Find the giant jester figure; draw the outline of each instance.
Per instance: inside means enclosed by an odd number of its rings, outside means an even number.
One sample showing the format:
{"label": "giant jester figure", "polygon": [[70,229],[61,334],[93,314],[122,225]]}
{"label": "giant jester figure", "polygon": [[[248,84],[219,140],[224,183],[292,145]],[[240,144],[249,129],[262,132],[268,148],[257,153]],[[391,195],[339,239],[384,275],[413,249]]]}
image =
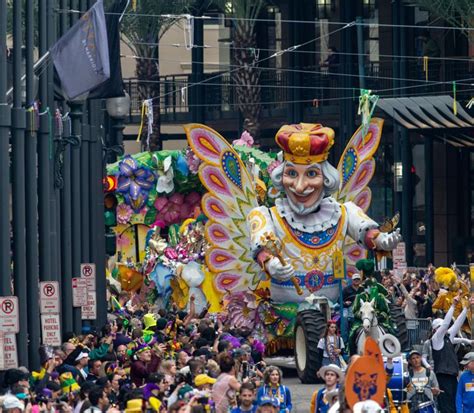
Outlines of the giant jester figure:
{"label": "giant jester figure", "polygon": [[[343,153],[337,170],[327,161],[335,138],[334,130],[318,124],[301,124],[284,126],[276,133],[276,142],[283,152],[283,161],[272,173],[271,178],[274,186],[282,194],[273,207],[259,206],[254,176],[250,173],[236,152],[222,136],[204,125],[189,125],[185,127],[189,143],[196,155],[203,161],[199,173],[201,181],[209,192],[203,197],[202,207],[209,220],[206,226],[206,236],[211,246],[206,257],[206,263],[215,276],[216,290],[238,292],[254,288],[260,281],[262,273],[270,277],[271,307],[268,312],[273,312],[274,319],[287,321],[288,329],[278,327],[273,333],[276,341],[284,339],[294,341],[296,312],[316,296],[324,296],[330,306],[337,301],[339,288],[335,279],[334,267],[340,268],[344,256],[349,277],[355,271],[354,262],[365,256],[366,249],[390,251],[401,239],[399,232],[385,233],[378,230],[379,225],[365,214],[371,200],[371,190],[367,187],[375,170],[374,154],[380,142],[383,119],[372,119],[366,137],[361,135],[361,128],[354,134]],[[304,355],[296,359],[302,381],[315,380],[317,366],[312,362],[321,331],[305,335],[305,344],[298,345],[298,329],[296,329],[296,351]],[[309,317],[314,313],[308,310],[299,313],[297,317]],[[323,326],[326,320],[319,320],[317,324]],[[315,324],[310,320],[306,324]]]}

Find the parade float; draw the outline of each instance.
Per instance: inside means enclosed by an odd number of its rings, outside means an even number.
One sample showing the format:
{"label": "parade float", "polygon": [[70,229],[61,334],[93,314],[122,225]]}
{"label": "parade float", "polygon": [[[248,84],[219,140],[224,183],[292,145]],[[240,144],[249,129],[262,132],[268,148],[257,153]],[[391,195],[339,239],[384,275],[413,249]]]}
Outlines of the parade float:
{"label": "parade float", "polygon": [[[298,375],[303,382],[313,382],[320,366],[316,354],[317,344],[329,318],[339,315],[339,300],[343,279],[349,279],[356,270],[355,263],[366,256],[368,250],[389,252],[400,240],[399,231],[387,232],[365,214],[372,199],[368,185],[375,171],[374,154],[380,142],[383,120],[373,118],[367,125],[361,126],[348,143],[336,169],[327,161],[335,136],[334,131],[319,124],[284,125],[275,136],[281,153],[265,153],[252,146],[253,138],[246,133],[232,145],[215,131],[203,125],[195,124],[184,126],[190,148],[183,151],[166,151],[128,156],[108,167],[108,178],[117,183],[110,193],[109,212],[116,219],[117,252],[110,265],[110,282],[127,291],[140,292],[135,297],[165,307],[173,305],[185,310],[193,294],[198,312],[207,307],[211,313],[218,313],[231,328],[250,331],[265,343],[267,356],[294,350]],[[380,342],[398,340],[384,332],[378,338]],[[378,310],[376,300],[369,301],[373,312]]]}

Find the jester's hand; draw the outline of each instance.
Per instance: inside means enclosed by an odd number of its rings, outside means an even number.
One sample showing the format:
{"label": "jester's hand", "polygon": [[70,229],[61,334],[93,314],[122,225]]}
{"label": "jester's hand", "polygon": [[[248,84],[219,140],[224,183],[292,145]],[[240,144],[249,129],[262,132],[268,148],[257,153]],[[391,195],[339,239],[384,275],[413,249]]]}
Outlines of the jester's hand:
{"label": "jester's hand", "polygon": [[289,281],[294,275],[295,271],[290,264],[282,265],[279,259],[274,257],[265,263],[265,268],[268,274],[273,278],[281,282]]}
{"label": "jester's hand", "polygon": [[390,233],[380,233],[374,241],[377,250],[382,250],[389,251],[393,250],[402,239],[400,232],[400,228],[395,231]]}

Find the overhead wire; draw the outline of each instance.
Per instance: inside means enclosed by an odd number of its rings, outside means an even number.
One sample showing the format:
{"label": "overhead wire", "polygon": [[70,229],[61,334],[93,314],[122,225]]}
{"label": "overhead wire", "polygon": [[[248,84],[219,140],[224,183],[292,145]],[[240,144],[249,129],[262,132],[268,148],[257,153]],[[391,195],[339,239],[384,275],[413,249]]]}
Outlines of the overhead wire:
{"label": "overhead wire", "polygon": [[[331,101],[335,101],[348,100],[358,99],[358,95],[357,97],[343,97],[325,98],[317,99],[319,98],[309,99],[296,100],[276,101],[271,101],[256,103],[245,103],[250,106],[257,105],[283,104],[298,103],[317,103],[314,101],[318,101],[319,103]],[[183,107],[198,107],[231,106],[238,106],[239,103],[232,102],[228,103],[226,102],[222,103],[210,104],[209,103],[203,104],[184,104]],[[427,92],[423,94],[418,94],[406,95],[403,97],[418,97],[435,96],[441,93],[438,91],[431,92]],[[176,105],[154,105],[155,107],[159,107],[163,109],[170,108],[176,108]],[[397,95],[392,95],[390,96],[383,96],[384,99],[400,97]],[[474,91],[474,88],[465,90],[465,92],[470,92]]]}
{"label": "overhead wire", "polygon": [[[474,28],[468,27],[442,26],[397,24],[366,22],[355,22],[354,25],[388,27],[404,28],[427,29],[474,31]],[[243,21],[266,22],[275,22],[275,19],[261,18],[242,18],[226,16],[223,14],[214,15],[192,16],[195,19],[211,20],[215,19],[233,21]],[[284,23],[305,24],[314,24],[322,21],[326,24],[341,25],[346,25],[350,22],[331,21],[323,19],[306,20],[284,19],[278,19],[278,22]],[[147,17],[171,19],[184,18],[185,14],[174,15],[164,14],[126,12],[123,16]],[[74,9],[65,9],[57,8],[55,12],[66,13],[77,13],[81,14],[85,11]],[[114,12],[105,12],[105,15],[122,15],[122,13]]]}
{"label": "overhead wire", "polygon": [[[179,48],[186,46],[181,44],[166,44],[155,42],[134,42],[134,44],[141,45],[158,46]],[[430,57],[430,60],[438,60],[443,61],[445,60],[466,62],[470,63],[474,62],[474,58],[459,58],[446,56],[448,57]],[[380,57],[388,58],[411,59],[421,60],[424,56],[397,55],[381,54],[376,54]],[[369,53],[340,52],[339,52],[334,52],[331,54],[338,55],[371,57]],[[311,54],[326,54],[329,52],[322,51],[300,50],[295,50],[294,53]],[[192,47],[208,49],[219,49],[224,48],[219,45],[215,46],[209,45],[194,45]],[[233,47],[229,44],[221,46],[228,46],[229,50],[240,50],[251,51],[253,48]],[[277,52],[278,49],[255,48],[264,52]]]}
{"label": "overhead wire", "polygon": [[[333,76],[346,76],[359,78],[360,74],[355,74],[339,72],[316,71],[312,70],[269,67],[252,66],[253,69],[257,70],[295,73],[310,74],[316,74],[323,75],[328,77]],[[366,78],[385,80],[397,80],[421,83],[420,87],[429,84],[439,84],[441,83],[450,84],[454,81],[461,86],[471,86],[471,84],[467,84],[461,83],[467,80],[458,80],[454,79],[447,81],[438,81],[421,79],[392,77],[374,75],[364,74],[365,79]],[[123,57],[128,58],[148,60],[158,60],[162,62],[177,63],[183,63],[181,61],[159,58],[143,57],[132,55],[120,55]],[[219,72],[221,73],[220,77],[224,76],[240,69],[245,69],[245,66],[243,66],[228,64],[213,63],[214,65],[236,68],[232,71]],[[197,64],[207,64],[204,62],[190,62]],[[181,74],[177,76],[188,76],[185,74]],[[192,85],[198,85],[201,83],[197,82]],[[206,81],[205,79],[206,84],[211,84]],[[160,81],[152,81],[156,83]],[[354,88],[346,88],[350,90]]]}
{"label": "overhead wire", "polygon": [[[330,35],[343,30],[347,28],[352,26],[355,22],[351,22],[342,27],[337,29],[322,36],[317,37],[302,43],[291,46],[285,49],[275,53],[267,57],[257,60],[253,63],[252,67],[259,69],[256,65],[263,62],[273,58],[277,57],[313,43],[322,38],[330,36]],[[223,76],[227,74],[230,74],[242,69],[245,67],[239,66],[234,69],[224,72],[198,82],[186,88],[188,89],[195,86],[207,83],[207,82]],[[168,95],[176,93],[177,90],[172,91],[156,97],[148,98],[152,100],[159,99]]]}

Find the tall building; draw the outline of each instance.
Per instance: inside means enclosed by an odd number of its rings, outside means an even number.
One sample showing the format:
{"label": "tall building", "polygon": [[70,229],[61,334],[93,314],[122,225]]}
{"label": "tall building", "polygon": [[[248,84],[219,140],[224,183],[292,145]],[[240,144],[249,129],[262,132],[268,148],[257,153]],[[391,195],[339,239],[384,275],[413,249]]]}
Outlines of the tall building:
{"label": "tall building", "polygon": [[[244,120],[238,108],[235,53],[244,53],[259,74],[260,109],[258,143],[264,148],[276,150],[273,139],[275,132],[284,123],[309,122],[318,123],[335,128],[337,140],[331,159],[336,163],[347,141],[360,123],[357,111],[361,89],[371,90],[379,98],[374,115],[385,119],[383,138],[376,157],[377,169],[371,185],[373,197],[370,215],[381,222],[400,210],[402,232],[406,243],[408,265],[423,267],[432,261],[435,265],[466,264],[473,261],[474,245],[473,197],[474,193],[473,112],[465,106],[472,96],[474,43],[462,30],[449,29],[443,20],[408,2],[385,0],[277,0],[263,10],[256,25],[256,47],[237,51],[233,21],[225,15],[214,12],[204,13],[202,33],[194,33],[195,49],[202,49],[203,64],[197,63],[192,50],[187,50],[183,39],[186,34],[184,24],[178,23],[163,36],[159,45],[161,128],[163,148],[174,148],[186,145],[180,124],[195,121],[211,126],[232,140],[241,133]],[[125,133],[133,141],[137,133],[141,106],[132,58],[124,52],[123,64],[127,87],[132,98],[132,113]]]}

